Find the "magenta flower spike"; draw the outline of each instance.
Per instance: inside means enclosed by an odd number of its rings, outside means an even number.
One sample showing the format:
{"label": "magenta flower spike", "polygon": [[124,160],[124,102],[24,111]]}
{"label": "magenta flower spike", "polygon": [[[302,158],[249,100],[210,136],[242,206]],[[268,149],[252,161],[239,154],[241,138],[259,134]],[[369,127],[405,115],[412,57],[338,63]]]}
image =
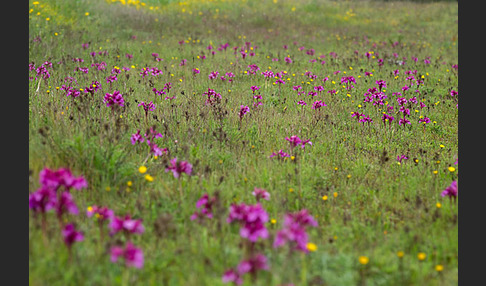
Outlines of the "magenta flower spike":
{"label": "magenta flower spike", "polygon": [[146,112],[155,110],[155,104],[154,106],[153,102],[146,103],[142,101],[138,106],[142,106],[145,111]]}
{"label": "magenta flower spike", "polygon": [[104,221],[111,220],[115,217],[114,214],[113,210],[109,209],[106,207],[99,207],[95,205],[93,206],[91,206],[86,212],[87,217],[91,217],[94,215],[97,217],[98,221]]}
{"label": "magenta flower spike", "polygon": [[384,88],[388,87],[387,86],[386,83],[387,82],[383,80],[379,80],[375,82],[377,83],[375,84],[377,84],[380,91]]}
{"label": "magenta flower spike", "polygon": [[190,220],[194,220],[198,219],[199,222],[202,222],[205,218],[212,219],[213,217],[213,207],[217,202],[218,198],[215,196],[211,198],[209,196],[206,192],[196,203],[196,208],[200,210],[195,212],[191,215]]}
{"label": "magenta flower spike", "polygon": [[323,101],[319,100],[315,101],[312,105],[312,109],[320,109],[322,107],[327,106]]}
{"label": "magenta flower spike", "polygon": [[291,243],[291,249],[301,251],[307,253],[308,251],[307,249],[308,235],[305,228],[310,227],[317,227],[317,223],[314,218],[310,215],[306,209],[301,210],[301,211],[293,213],[289,213],[285,215],[283,229],[277,232],[273,245],[274,249],[280,247],[287,243]]}
{"label": "magenta flower spike", "polygon": [[320,85],[316,86],[314,86],[314,90],[318,92],[318,93],[322,91],[324,91],[324,87]]}
{"label": "magenta flower spike", "polygon": [[62,218],[63,214],[68,213],[75,215],[79,215],[79,211],[69,191],[64,191],[59,197],[56,202],[55,207],[56,213],[59,220],[60,221],[62,221]]}
{"label": "magenta flower spike", "polygon": [[207,96],[207,99],[205,103],[207,105],[213,105],[220,102],[222,98],[221,94],[216,92],[215,90],[208,88],[208,91],[203,93],[203,94]]}
{"label": "magenta flower spike", "polygon": [[120,92],[115,90],[112,94],[108,93],[106,93],[103,101],[106,105],[108,107],[112,107],[112,109],[116,106],[124,106],[124,99]]}
{"label": "magenta flower spike", "polygon": [[117,76],[115,75],[117,74],[113,74],[109,75],[106,79],[106,82],[111,84],[112,83],[118,80]]}
{"label": "magenta flower spike", "polygon": [[385,113],[384,115],[383,113],[382,120],[384,125],[386,125],[386,123],[387,121],[390,127],[391,125],[391,124],[394,119],[394,117],[390,115]]}
{"label": "magenta flower spike", "polygon": [[400,164],[402,161],[403,160],[408,160],[409,158],[407,156],[403,155],[399,155],[397,156],[397,160]]}
{"label": "magenta flower spike", "polygon": [[260,270],[264,270],[269,271],[269,266],[267,262],[267,258],[262,254],[258,253],[251,256],[251,257],[240,262],[236,268],[237,269],[230,269],[225,272],[222,277],[222,281],[225,283],[232,282],[236,285],[240,285],[244,282],[242,276],[248,272],[251,276],[254,283],[255,281],[257,272]]}
{"label": "magenta flower spike", "polygon": [[259,202],[261,198],[262,199],[269,201],[270,199],[270,195],[267,191],[263,189],[255,188],[253,192],[252,191],[252,195],[256,197],[257,202]]}
{"label": "magenta flower spike", "polygon": [[211,72],[209,76],[207,77],[212,80],[213,79],[217,78],[217,77],[219,73],[218,71],[215,71]]}
{"label": "magenta flower spike", "polygon": [[249,107],[247,106],[241,105],[240,108],[239,115],[240,121],[244,116],[244,115],[250,111]]}
{"label": "magenta flower spike", "polygon": [[110,252],[111,262],[116,263],[121,256],[125,261],[125,265],[128,267],[143,268],[144,262],[144,256],[143,251],[139,248],[135,247],[129,240],[124,248],[117,246],[111,247]]}
{"label": "magenta flower spike", "polygon": [[442,197],[449,197],[449,199],[456,201],[456,200],[458,193],[457,181],[453,181],[441,194]]}
{"label": "magenta flower spike", "polygon": [[297,136],[295,135],[291,135],[293,136],[287,137],[284,139],[287,140],[290,144],[291,149],[292,149],[301,144],[302,140]]}
{"label": "magenta flower spike", "polygon": [[303,140],[297,136],[295,135],[292,135],[292,136],[284,138],[289,142],[291,150],[293,150],[295,147],[300,146],[304,149],[306,144],[312,145],[312,143],[309,139],[307,140]]}
{"label": "magenta flower spike", "polygon": [[364,117],[360,119],[359,122],[362,122],[364,125],[364,123],[368,123],[368,125],[372,122],[374,121],[368,116],[362,116]]}
{"label": "magenta flower spike", "polygon": [[259,270],[269,270],[269,267],[267,263],[267,258],[262,254],[259,254],[259,253],[246,260],[241,261],[239,265],[237,266],[237,270],[240,275],[243,274],[248,273],[253,274],[257,272]]}
{"label": "magenta flower spike", "polygon": [[84,91],[87,95],[88,93],[92,95],[93,96],[95,92],[102,89],[101,84],[97,81],[92,81],[91,85],[87,86],[84,90]]}
{"label": "magenta flower spike", "polygon": [[58,188],[63,187],[68,191],[73,188],[77,190],[80,190],[88,187],[87,182],[82,176],[76,177],[72,175],[71,171],[67,168],[61,168],[55,171],[48,168],[44,168],[39,174],[39,180],[40,184],[48,188],[52,188],[53,190],[57,190]]}
{"label": "magenta flower spike", "polygon": [[84,241],[84,236],[82,232],[77,232],[73,224],[67,224],[62,231],[64,242],[68,248],[70,248],[74,242]]}
{"label": "magenta flower spike", "polygon": [[399,125],[404,125],[405,127],[405,124],[411,124],[411,123],[408,119],[404,118],[401,118],[399,121]]}
{"label": "magenta flower spike", "polygon": [[29,208],[36,213],[45,213],[55,207],[57,200],[56,192],[51,188],[43,186],[37,190],[29,195]]}
{"label": "magenta flower spike", "polygon": [[269,234],[264,224],[268,221],[268,215],[258,202],[256,205],[247,205],[243,203],[239,205],[233,203],[230,207],[230,212],[226,222],[231,223],[235,221],[240,223],[240,236],[247,239],[252,242],[256,242],[259,238],[264,239],[269,238]]}
{"label": "magenta flower spike", "polygon": [[125,217],[121,217],[113,216],[108,226],[111,230],[110,235],[113,235],[117,233],[122,231],[128,234],[140,234],[144,233],[145,229],[142,223],[142,219],[132,219],[130,215],[126,215]]}
{"label": "magenta flower spike", "polygon": [[143,143],[144,141],[144,139],[140,133],[142,131],[138,130],[137,129],[137,133],[133,134],[132,133],[131,140],[132,145],[134,145],[138,142]]}
{"label": "magenta flower spike", "polygon": [[165,173],[166,172],[172,171],[173,175],[176,178],[180,178],[181,173],[186,173],[188,176],[192,175],[192,165],[186,161],[182,161],[178,162],[177,158],[173,158],[170,162],[169,166],[165,169]]}
{"label": "magenta flower spike", "polygon": [[278,153],[273,152],[269,157],[270,158],[276,157],[281,160],[286,159],[284,158],[290,157],[290,154],[289,154],[285,152],[282,149],[278,151]]}
{"label": "magenta flower spike", "polygon": [[146,120],[148,116],[148,112],[151,111],[155,110],[156,107],[155,106],[152,101],[148,103],[146,103],[142,101],[138,106],[142,106],[144,110],[145,114],[145,116]]}
{"label": "magenta flower spike", "polygon": [[223,283],[233,282],[236,285],[241,285],[243,282],[242,276],[238,271],[231,269],[229,269],[223,274],[222,279]]}
{"label": "magenta flower spike", "polygon": [[431,122],[430,118],[426,117],[425,117],[421,119],[419,119],[420,124],[421,123],[426,124]]}

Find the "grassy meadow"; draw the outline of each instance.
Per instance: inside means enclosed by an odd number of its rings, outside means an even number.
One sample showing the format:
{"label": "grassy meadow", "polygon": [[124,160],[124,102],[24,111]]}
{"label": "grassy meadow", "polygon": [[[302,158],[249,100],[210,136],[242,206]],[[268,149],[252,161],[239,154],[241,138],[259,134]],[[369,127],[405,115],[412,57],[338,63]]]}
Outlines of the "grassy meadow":
{"label": "grassy meadow", "polygon": [[58,0],[29,1],[29,285],[456,285],[458,281],[458,207],[457,203],[458,159],[458,2],[269,0],[158,1],[105,0],[64,1]]}

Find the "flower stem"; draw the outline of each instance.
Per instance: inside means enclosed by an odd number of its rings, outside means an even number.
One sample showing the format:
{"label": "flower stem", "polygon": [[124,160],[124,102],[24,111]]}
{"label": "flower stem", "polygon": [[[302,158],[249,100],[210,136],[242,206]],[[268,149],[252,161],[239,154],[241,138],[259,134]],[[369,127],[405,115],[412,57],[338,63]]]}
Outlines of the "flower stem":
{"label": "flower stem", "polygon": [[42,212],[42,216],[41,225],[42,233],[43,237],[44,245],[47,246],[47,221],[45,211],[43,214]]}
{"label": "flower stem", "polygon": [[302,253],[302,260],[301,277],[301,285],[307,285],[307,275],[306,258],[305,253]]}
{"label": "flower stem", "polygon": [[129,275],[130,277],[129,269],[125,267],[123,270],[123,273],[121,283],[122,286],[128,286],[129,284]]}
{"label": "flower stem", "polygon": [[182,185],[182,181],[180,176],[179,178],[179,191],[181,200],[181,202],[183,198]]}
{"label": "flower stem", "polygon": [[36,91],[36,93],[38,93],[42,79],[41,77],[39,80],[39,81]]}
{"label": "flower stem", "polygon": [[103,226],[101,221],[98,222],[99,227],[100,237],[100,246],[103,242],[104,238]]}

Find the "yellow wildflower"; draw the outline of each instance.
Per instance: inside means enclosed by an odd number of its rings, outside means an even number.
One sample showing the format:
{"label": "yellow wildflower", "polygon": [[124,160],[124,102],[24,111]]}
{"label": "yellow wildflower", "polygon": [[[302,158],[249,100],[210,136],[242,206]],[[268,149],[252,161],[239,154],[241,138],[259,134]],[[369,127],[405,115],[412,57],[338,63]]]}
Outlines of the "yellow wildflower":
{"label": "yellow wildflower", "polygon": [[369,258],[365,256],[360,256],[359,258],[359,262],[360,264],[365,265],[369,263]]}
{"label": "yellow wildflower", "polygon": [[418,259],[421,261],[425,260],[426,256],[426,254],[422,252],[421,252],[417,254]]}
{"label": "yellow wildflower", "polygon": [[148,182],[152,182],[154,179],[151,175],[147,174],[146,173],[145,178]]}
{"label": "yellow wildflower", "polygon": [[316,244],[309,242],[306,246],[309,251],[313,252],[317,250],[317,248]]}

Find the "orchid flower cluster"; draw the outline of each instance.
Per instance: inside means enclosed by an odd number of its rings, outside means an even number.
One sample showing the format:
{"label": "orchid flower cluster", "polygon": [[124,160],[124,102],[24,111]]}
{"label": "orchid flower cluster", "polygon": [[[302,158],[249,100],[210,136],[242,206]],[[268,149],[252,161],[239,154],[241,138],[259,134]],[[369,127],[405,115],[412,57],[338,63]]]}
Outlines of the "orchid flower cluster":
{"label": "orchid flower cluster", "polygon": [[196,208],[200,210],[195,212],[191,215],[190,219],[193,220],[197,220],[201,223],[205,218],[209,219],[213,219],[213,209],[214,205],[218,203],[218,197],[216,196],[210,198],[208,194],[206,193],[200,197],[196,204]]}
{"label": "orchid flower cluster", "polygon": [[256,280],[256,275],[259,270],[264,270],[268,271],[269,267],[266,256],[260,253],[257,253],[249,258],[241,261],[236,268],[226,270],[222,277],[222,281],[225,283],[232,282],[236,285],[241,285],[243,282],[243,274],[249,273],[254,280]]}
{"label": "orchid flower cluster", "polygon": [[151,54],[155,61],[158,62],[163,61],[163,59],[159,57],[159,54],[157,53],[153,53]]}
{"label": "orchid flower cluster", "polygon": [[[153,91],[155,96],[160,95],[160,96],[165,95],[169,93],[171,88],[172,88],[172,84],[170,82],[166,82],[168,83],[165,83],[163,88],[159,90],[158,91],[155,87],[151,90]],[[172,98],[168,96],[164,99],[174,99],[175,97]]]}
{"label": "orchid flower cluster", "polygon": [[[35,64],[29,64],[29,70],[35,70],[36,76],[35,75],[35,80],[42,79],[46,80],[51,77],[50,76],[49,69],[47,68],[52,68],[52,62],[47,61],[45,62],[36,68],[35,69]],[[34,77],[31,78],[34,79]]]}
{"label": "orchid flower cluster", "polygon": [[87,208],[86,216],[91,217],[95,217],[98,223],[100,231],[100,240],[103,241],[103,225],[108,221],[108,227],[110,230],[109,234],[112,238],[116,233],[122,233],[126,236],[127,241],[124,247],[117,245],[110,247],[110,258],[111,262],[116,263],[120,257],[124,259],[126,267],[131,267],[142,268],[144,263],[144,258],[143,251],[139,248],[135,247],[129,239],[130,235],[135,234],[142,234],[145,230],[141,219],[133,219],[130,215],[120,216],[115,216],[114,211],[106,207],[99,207],[95,205]]}
{"label": "orchid flower cluster", "polygon": [[227,80],[230,83],[232,83],[234,79],[235,75],[231,72],[227,72],[225,75],[220,77],[221,81],[223,81],[223,82]]}
{"label": "orchid flower cluster", "polygon": [[[386,81],[382,80],[376,81],[377,87],[369,88],[364,95],[365,97],[363,101],[365,103],[369,103],[380,108],[381,119],[384,126],[388,125],[391,129],[392,123],[396,119],[392,114],[401,114],[399,119],[396,121],[400,127],[402,125],[412,124],[409,118],[411,115],[410,108],[414,105],[419,105],[415,111],[418,112],[418,108],[422,110],[423,108],[428,107],[422,102],[418,102],[416,95],[409,98],[404,97],[401,92],[393,92],[393,96],[395,96],[399,107],[397,111],[387,100],[388,96],[384,92],[387,85]],[[369,123],[373,122],[369,115],[365,115],[357,111],[353,111],[350,116],[355,117],[358,122]],[[403,93],[410,88],[408,87],[413,85],[412,81],[415,79],[413,75],[417,71],[408,71],[404,73],[410,75],[405,79],[409,81],[409,85],[402,88]],[[420,115],[418,122],[422,124],[425,132],[425,125],[433,121],[428,117]],[[399,69],[392,72],[395,76],[399,74]],[[386,107],[385,111],[381,111],[382,107]],[[415,84],[420,85],[420,81]],[[419,89],[415,91],[419,94]]]}
{"label": "orchid flower cluster", "polygon": [[[46,213],[50,210],[54,210],[58,219],[61,229],[63,240],[69,251],[69,256],[71,260],[71,249],[74,242],[84,241],[84,236],[83,232],[76,230],[75,223],[64,223],[63,216],[67,214],[78,215],[79,210],[72,197],[71,190],[81,190],[88,187],[87,181],[81,176],[75,177],[68,168],[62,168],[55,170],[44,168],[39,174],[39,180],[41,187],[36,191],[29,195],[29,207],[34,213],[34,215],[41,214],[43,219],[42,224],[44,236],[46,233]],[[98,222],[101,238],[103,233],[102,227],[105,222],[109,222],[108,226],[111,230],[110,235],[112,236],[119,232],[123,232],[127,235],[134,233],[140,234],[144,232],[144,228],[140,220],[132,219],[128,214],[124,217],[119,217],[115,216],[113,210],[103,207],[95,206],[88,207],[86,213],[87,217],[95,217]],[[124,256],[127,266],[134,266],[139,268],[143,266],[143,252],[128,242],[126,248],[115,246],[111,248],[111,261],[116,262],[120,256]]]}
{"label": "orchid flower cluster", "polygon": [[284,160],[286,158],[287,158],[291,157],[292,156],[281,149],[277,152],[278,153],[272,152],[272,154],[268,157],[270,158],[277,157],[277,159]]}
{"label": "orchid flower cluster", "polygon": [[[294,150],[296,147],[300,147],[304,150],[306,145],[311,145],[312,147],[313,143],[309,140],[311,139],[304,140],[300,138],[296,135],[291,135],[293,136],[287,137],[284,139],[289,142],[290,148],[290,153],[293,154]],[[269,157],[270,158],[277,157],[277,158],[282,160],[288,157],[289,157],[293,156],[285,152],[282,149],[278,151],[278,153],[273,152]]]}
{"label": "orchid flower cluster", "polygon": [[87,67],[75,67],[73,71],[76,72],[80,71],[84,73],[84,74],[88,74],[89,72],[89,68]]}
{"label": "orchid flower cluster", "polygon": [[98,225],[100,232],[100,241],[103,241],[104,235],[103,226],[106,222],[110,222],[114,217],[114,213],[113,210],[112,210],[107,207],[100,207],[95,205],[87,207],[86,216],[90,218],[94,216],[98,224]]}
{"label": "orchid flower cluster", "polygon": [[257,65],[253,64],[249,65],[248,66],[249,69],[245,72],[249,75],[253,75],[257,73],[260,69]]}
{"label": "orchid flower cluster", "polygon": [[76,88],[70,86],[62,85],[60,89],[66,91],[66,97],[68,97],[75,98],[81,95],[81,92]]}
{"label": "orchid flower cluster", "polygon": [[84,88],[84,92],[87,94],[89,93],[92,97],[96,91],[103,89],[102,88],[101,84],[98,81],[94,80],[96,81],[92,81],[92,83],[88,86]]}
{"label": "orchid flower cluster", "polygon": [[320,100],[316,100],[312,105],[312,109],[318,110],[322,107],[327,106],[324,102]]}
{"label": "orchid flower cluster", "polygon": [[221,102],[222,97],[220,93],[216,93],[214,89],[208,88],[208,91],[203,93],[203,94],[207,96],[207,100],[206,100],[205,104],[208,105],[212,106],[213,105]]}
{"label": "orchid flower cluster", "polygon": [[[236,267],[228,269],[223,273],[222,280],[224,283],[233,282],[234,285],[241,285],[245,274],[249,273],[254,284],[256,280],[258,271],[263,270],[267,271],[270,269],[267,257],[261,253],[255,250],[255,245],[260,239],[264,240],[270,237],[269,232],[265,226],[268,221],[268,215],[259,202],[260,198],[269,199],[270,195],[263,189],[255,188],[253,194],[257,199],[257,204],[253,205],[244,204],[231,204],[227,221],[229,223],[239,222],[240,226],[239,233],[246,243],[247,251],[245,258]],[[308,253],[308,240],[307,227],[317,227],[317,221],[310,215],[306,209],[302,210],[294,213],[287,213],[284,217],[284,223],[283,228],[276,233],[273,248],[279,248],[288,243],[292,252],[297,251]],[[202,204],[208,202],[208,197],[204,196],[197,202]]]}
{"label": "orchid flower cluster", "polygon": [[29,208],[36,213],[41,213],[43,214],[50,210],[55,210],[56,214],[61,225],[63,225],[62,216],[67,213],[77,215],[79,212],[70,192],[73,189],[80,190],[87,187],[87,181],[82,176],[78,177],[73,176],[71,172],[68,168],[61,168],[57,170],[52,170],[48,168],[44,168],[39,174],[39,180],[41,187],[36,191],[29,195]]}
{"label": "orchid flower cluster", "polygon": [[356,119],[360,122],[364,124],[364,123],[368,123],[368,125],[373,121],[369,116],[362,114],[364,113],[357,112],[353,112],[351,115],[351,117],[356,117]]}
{"label": "orchid flower cluster", "polygon": [[146,119],[148,115],[149,110],[150,111],[154,111],[156,107],[153,103],[152,101],[147,103],[146,104],[143,100],[142,102],[138,104],[138,106],[142,106],[144,110]]}
{"label": "orchid flower cluster", "polygon": [[115,216],[114,211],[106,207],[99,207],[95,205],[87,208],[86,216],[91,217],[95,217],[98,223],[100,230],[100,240],[103,240],[103,225],[108,221],[108,227],[110,230],[109,234],[112,238],[116,233],[121,233],[125,235],[127,241],[124,247],[117,245],[110,247],[110,260],[115,264],[121,256],[125,261],[125,265],[128,267],[142,268],[144,263],[143,251],[139,248],[135,247],[129,239],[130,235],[135,234],[142,234],[145,230],[141,219],[133,219],[130,215],[126,214],[125,216]]}
{"label": "orchid flower cluster", "polygon": [[156,67],[144,67],[139,74],[140,76],[141,74],[142,78],[145,78],[145,76],[149,75],[149,74],[155,77],[156,77],[163,74],[163,71]]}
{"label": "orchid flower cluster", "polygon": [[403,160],[408,160],[409,158],[405,155],[401,154],[403,155],[398,155],[396,160],[397,160],[398,163],[402,163]]}
{"label": "orchid flower cluster", "polygon": [[180,179],[181,174],[185,173],[189,176],[193,175],[192,174],[192,164],[186,161],[178,161],[176,156],[176,158],[171,159],[169,165],[166,167],[165,172],[173,171],[172,172],[174,177],[178,179]]}
{"label": "orchid flower cluster", "polygon": [[92,65],[90,66],[95,68],[95,71],[101,71],[106,69],[106,62],[102,61],[103,62],[97,63],[96,62],[91,64]]}
{"label": "orchid flower cluster", "polygon": [[256,252],[253,246],[259,239],[266,239],[270,236],[265,224],[269,220],[268,215],[259,202],[254,205],[248,205],[244,203],[240,204],[232,204],[230,207],[230,212],[227,219],[228,224],[236,222],[240,224],[240,236],[249,242],[247,258],[242,260],[237,267],[226,270],[222,277],[223,283],[232,282],[236,285],[239,285],[243,283],[243,275],[248,273],[251,275],[253,282],[255,281],[259,270],[269,270],[269,266],[267,262],[267,258],[263,254]]}
{"label": "orchid flower cluster", "polygon": [[234,53],[234,55],[237,55],[239,51],[239,54],[243,60],[246,59],[247,56],[251,56],[251,57],[255,56],[255,52],[254,51],[259,47],[255,46],[251,47],[251,42],[246,42],[244,43],[246,44],[241,47],[236,47],[238,46],[233,47]]}
{"label": "orchid flower cluster", "polygon": [[340,83],[343,84],[345,83],[346,85],[346,90],[350,90],[355,87],[351,84],[353,83],[356,84],[356,79],[352,76],[344,76],[346,77],[342,77]]}
{"label": "orchid flower cluster", "polygon": [[38,213],[42,215],[42,229],[45,236],[46,232],[47,223],[46,218],[46,213],[51,210],[55,212],[62,231],[64,241],[70,252],[73,243],[84,239],[83,233],[76,230],[73,223],[64,224],[63,216],[67,214],[78,215],[79,211],[70,192],[73,189],[80,190],[88,187],[87,181],[81,176],[75,177],[68,168],[61,168],[57,170],[53,170],[45,167],[39,174],[39,180],[41,187],[37,190],[29,195],[29,209],[33,210],[35,217]]}
{"label": "orchid flower cluster", "polygon": [[160,156],[169,154],[168,153],[168,149],[166,148],[161,148],[153,141],[158,138],[163,138],[163,135],[155,130],[155,126],[151,127],[150,127],[144,135],[141,135],[140,130],[137,130],[137,133],[132,134],[131,137],[131,144],[134,145],[138,143],[141,143],[146,142],[150,149],[150,153],[155,156]]}
{"label": "orchid flower cluster", "polygon": [[142,249],[135,246],[132,242],[128,241],[124,247],[118,246],[113,246],[110,250],[111,261],[115,263],[122,257],[125,261],[125,265],[128,267],[142,268],[144,264],[144,255]]}
{"label": "orchid flower cluster", "polygon": [[240,110],[238,114],[241,122],[242,118],[243,120],[244,115],[248,113],[250,110],[250,108],[248,106],[242,105],[240,106]]}
{"label": "orchid flower cluster", "polygon": [[108,93],[105,94],[103,102],[105,103],[107,107],[111,107],[113,111],[117,106],[123,107],[124,105],[124,99],[122,95],[119,91],[115,90],[112,94]]}
{"label": "orchid flower cluster", "polygon": [[142,219],[133,219],[128,213],[124,216],[116,216],[112,215],[110,222],[108,226],[111,230],[110,232],[110,236],[113,236],[118,233],[122,233],[126,236],[127,241],[124,247],[117,245],[110,247],[110,258],[111,262],[116,263],[120,258],[123,258],[127,267],[131,267],[142,268],[144,264],[144,255],[142,250],[134,245],[129,239],[130,235],[135,234],[140,234],[144,233],[145,229],[142,223]]}
{"label": "orchid flower cluster", "polygon": [[276,248],[280,247],[288,243],[292,250],[301,251],[307,253],[308,251],[307,247],[308,239],[308,235],[306,231],[306,227],[317,227],[317,223],[313,217],[309,213],[306,209],[293,213],[289,213],[284,216],[284,222],[283,229],[277,232],[273,245]]}
{"label": "orchid flower cluster", "polygon": [[261,198],[262,199],[269,201],[270,199],[270,195],[265,189],[257,188],[255,186],[253,193],[252,191],[252,195],[256,197],[257,202],[260,202]]}
{"label": "orchid flower cluster", "polygon": [[441,194],[442,197],[449,197],[450,200],[454,200],[454,202],[456,202],[458,191],[457,181],[453,181]]}
{"label": "orchid flower cluster", "polygon": [[268,231],[264,224],[268,221],[268,215],[259,202],[255,205],[248,205],[243,203],[241,204],[232,204],[230,207],[230,212],[227,221],[228,223],[237,222],[240,224],[240,236],[247,239],[252,242],[256,242],[259,238],[263,239],[267,239],[269,235]]}

